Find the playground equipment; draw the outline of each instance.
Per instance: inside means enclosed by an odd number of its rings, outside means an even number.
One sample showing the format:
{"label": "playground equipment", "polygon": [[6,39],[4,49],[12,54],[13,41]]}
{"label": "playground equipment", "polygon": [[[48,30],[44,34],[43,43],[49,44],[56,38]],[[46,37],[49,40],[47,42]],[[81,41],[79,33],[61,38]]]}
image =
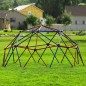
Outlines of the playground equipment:
{"label": "playground equipment", "polygon": [[[13,62],[15,62],[15,63],[19,61],[20,66],[22,66],[21,60],[22,58],[27,59],[24,57],[30,57],[25,61],[24,66],[25,67],[30,60],[31,58],[36,62],[34,54],[38,55],[38,59],[37,62],[40,62],[40,60],[45,64],[43,65],[47,66],[46,62],[44,61],[45,57],[44,56],[46,52],[46,51],[48,48],[50,53],[51,51],[52,55],[51,54],[52,58],[52,59],[50,63],[50,67],[51,67],[55,59],[56,59],[57,62],[59,62],[58,58],[59,50],[61,54],[60,56],[62,56],[61,63],[65,60],[64,59],[65,57],[68,62],[69,62],[72,67],[76,65],[76,62],[78,65],[81,61],[84,66],[84,64],[81,53],[80,54],[80,50],[78,44],[66,35],[64,32],[57,29],[45,26],[36,26],[28,30],[24,31],[20,31],[16,37],[12,40],[6,48],[4,48],[4,55],[3,62],[3,66],[6,66],[8,63],[11,57],[12,58],[13,56]],[[72,61],[71,63],[70,57],[72,57]],[[49,55],[46,57],[49,58]],[[27,54],[29,55],[26,55]]]}

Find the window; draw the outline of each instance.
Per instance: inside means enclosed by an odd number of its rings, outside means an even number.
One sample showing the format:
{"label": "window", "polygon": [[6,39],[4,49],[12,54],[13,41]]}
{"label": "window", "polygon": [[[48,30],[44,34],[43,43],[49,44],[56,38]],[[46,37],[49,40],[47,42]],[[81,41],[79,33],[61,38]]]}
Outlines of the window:
{"label": "window", "polygon": [[75,24],[77,24],[77,21],[75,21]]}
{"label": "window", "polygon": [[16,22],[16,19],[14,18],[10,18],[10,22]]}
{"label": "window", "polygon": [[28,15],[31,15],[33,13],[30,11],[28,11]]}
{"label": "window", "polygon": [[86,25],[85,24],[85,21],[83,19],[82,24]]}

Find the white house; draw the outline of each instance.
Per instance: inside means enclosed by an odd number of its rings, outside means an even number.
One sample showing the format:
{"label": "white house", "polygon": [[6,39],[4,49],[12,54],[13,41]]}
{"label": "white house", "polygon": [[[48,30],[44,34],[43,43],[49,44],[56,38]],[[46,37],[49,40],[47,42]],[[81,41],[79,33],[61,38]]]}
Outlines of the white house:
{"label": "white house", "polygon": [[86,6],[66,6],[66,8],[65,8],[67,12],[71,14],[70,18],[71,16],[71,21],[72,21],[70,25],[66,27],[66,29],[71,30],[86,30]]}
{"label": "white house", "polygon": [[67,11],[70,15],[71,20],[71,24],[70,24],[66,26],[65,26],[62,24],[58,24],[53,26],[53,27],[63,30],[86,30],[86,6],[67,6],[65,7],[66,13]]}
{"label": "white house", "polygon": [[17,11],[13,10],[9,10],[11,11],[8,11],[7,16],[8,21],[11,26],[11,28],[17,29],[19,25],[20,24],[21,24],[26,20],[26,16]]}
{"label": "white house", "polygon": [[4,29],[7,28],[7,30],[9,26],[14,29],[17,29],[20,23],[22,23],[26,20],[26,16],[15,10],[8,10],[10,11],[6,10],[0,10],[0,29]]}

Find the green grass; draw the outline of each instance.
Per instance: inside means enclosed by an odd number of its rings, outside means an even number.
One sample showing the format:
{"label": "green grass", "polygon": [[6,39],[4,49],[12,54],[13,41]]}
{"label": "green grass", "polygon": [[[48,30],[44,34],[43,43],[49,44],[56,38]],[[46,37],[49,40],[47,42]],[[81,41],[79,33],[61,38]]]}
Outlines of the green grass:
{"label": "green grass", "polygon": [[9,35],[14,34],[18,34],[19,30],[12,30],[12,32],[10,31],[4,32],[6,31],[2,30],[0,31],[0,35],[3,34],[8,34]]}
{"label": "green grass", "polygon": [[[48,50],[47,52],[44,58],[43,58],[48,65],[48,67],[45,67],[43,63],[42,62],[41,60],[40,63],[36,63],[31,59],[30,61],[24,69],[24,67],[20,67],[19,64],[20,63],[13,64],[12,60],[11,58],[7,66],[6,67],[2,67],[2,63],[3,57],[4,49],[9,43],[13,38],[14,37],[0,37],[0,64],[1,62],[0,69],[0,86],[86,86],[86,65],[84,66],[82,66],[81,62],[80,65],[76,65],[76,66],[72,68],[71,66],[65,58],[64,61],[62,64],[55,61],[54,62],[51,69],[50,67],[49,69],[49,65],[51,61],[50,56],[52,56],[52,55]],[[73,39],[78,43],[84,60],[85,65],[86,63],[86,37],[84,36],[69,36]],[[25,59],[22,59],[26,61],[28,58],[26,53],[23,58]],[[58,57],[60,61],[61,58],[59,57],[62,57],[61,52],[59,52],[59,56]],[[37,61],[38,57],[37,54],[36,56],[35,54],[34,56]],[[33,39],[32,41],[34,41]],[[22,63],[24,63],[23,61]]]}

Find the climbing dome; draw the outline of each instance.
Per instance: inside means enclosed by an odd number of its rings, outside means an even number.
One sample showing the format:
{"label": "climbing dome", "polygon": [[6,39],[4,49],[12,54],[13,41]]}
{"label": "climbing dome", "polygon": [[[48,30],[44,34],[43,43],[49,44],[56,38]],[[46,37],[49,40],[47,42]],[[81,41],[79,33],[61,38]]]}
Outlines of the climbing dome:
{"label": "climbing dome", "polygon": [[[6,66],[9,62],[12,57],[14,63],[20,62],[19,63],[20,66],[24,66],[25,67],[31,59],[35,62],[39,62],[45,65],[45,66],[49,65],[51,67],[54,62],[55,61],[59,63],[60,62],[62,63],[64,61],[68,61],[68,62],[72,67],[81,62],[84,66],[84,64],[79,48],[78,44],[66,35],[64,32],[57,29],[45,26],[36,26],[28,30],[24,31],[20,31],[16,37],[12,40],[6,48],[4,48],[4,55],[3,62],[3,66]],[[11,61],[12,63],[12,60]]]}

